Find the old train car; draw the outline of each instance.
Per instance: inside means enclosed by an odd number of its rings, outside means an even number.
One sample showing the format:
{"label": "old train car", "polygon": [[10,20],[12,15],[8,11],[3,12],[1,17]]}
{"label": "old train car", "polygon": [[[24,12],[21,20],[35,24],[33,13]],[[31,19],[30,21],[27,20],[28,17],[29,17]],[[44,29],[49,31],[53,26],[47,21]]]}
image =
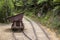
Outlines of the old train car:
{"label": "old train car", "polygon": [[12,22],[11,30],[12,29],[14,31],[19,30],[23,31],[24,30],[24,26],[22,21],[24,13],[20,13],[20,14],[10,17],[6,18]]}

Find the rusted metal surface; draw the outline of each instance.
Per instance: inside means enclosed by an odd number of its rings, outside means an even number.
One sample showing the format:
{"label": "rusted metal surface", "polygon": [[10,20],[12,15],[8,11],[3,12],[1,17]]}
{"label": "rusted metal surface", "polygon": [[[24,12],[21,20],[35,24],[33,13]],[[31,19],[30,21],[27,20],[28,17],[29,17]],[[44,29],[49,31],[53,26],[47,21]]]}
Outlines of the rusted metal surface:
{"label": "rusted metal surface", "polygon": [[24,26],[22,21],[24,13],[22,13],[17,15],[16,15],[8,18],[8,21],[9,19],[12,23],[11,29],[15,31],[19,29],[19,30],[23,31],[24,30]]}
{"label": "rusted metal surface", "polygon": [[6,18],[12,22],[17,21],[22,21],[22,20],[24,13],[19,14],[11,17]]}

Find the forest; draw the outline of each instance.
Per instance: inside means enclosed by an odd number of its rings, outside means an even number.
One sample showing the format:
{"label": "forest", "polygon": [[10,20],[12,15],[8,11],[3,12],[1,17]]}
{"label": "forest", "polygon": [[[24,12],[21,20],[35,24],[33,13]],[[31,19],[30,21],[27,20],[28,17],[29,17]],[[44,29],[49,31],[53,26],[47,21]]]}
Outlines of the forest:
{"label": "forest", "polygon": [[53,30],[59,35],[60,35],[60,0],[0,0],[0,23],[8,23],[7,17],[8,19],[8,17],[16,15],[22,12],[24,12],[25,16],[26,16],[38,21],[43,25]]}

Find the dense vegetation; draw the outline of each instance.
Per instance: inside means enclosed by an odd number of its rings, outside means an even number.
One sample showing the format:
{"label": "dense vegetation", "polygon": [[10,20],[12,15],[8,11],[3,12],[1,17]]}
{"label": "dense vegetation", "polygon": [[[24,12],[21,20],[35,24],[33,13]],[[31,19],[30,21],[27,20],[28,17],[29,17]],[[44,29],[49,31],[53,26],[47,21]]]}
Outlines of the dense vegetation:
{"label": "dense vegetation", "polygon": [[59,31],[57,32],[60,33],[60,0],[0,0],[0,22],[4,22],[2,23],[7,22],[7,19],[6,18],[13,15],[17,12],[20,13],[20,12],[24,12],[26,16],[28,16],[36,19],[37,17],[37,21],[38,20],[44,25],[45,25],[50,28],[54,30],[55,30]]}
{"label": "dense vegetation", "polygon": [[7,0],[0,0],[0,22],[3,22],[1,23],[6,22],[7,22],[7,19],[6,18],[11,15],[11,13],[13,8],[12,4],[13,5],[10,0],[9,1]]}

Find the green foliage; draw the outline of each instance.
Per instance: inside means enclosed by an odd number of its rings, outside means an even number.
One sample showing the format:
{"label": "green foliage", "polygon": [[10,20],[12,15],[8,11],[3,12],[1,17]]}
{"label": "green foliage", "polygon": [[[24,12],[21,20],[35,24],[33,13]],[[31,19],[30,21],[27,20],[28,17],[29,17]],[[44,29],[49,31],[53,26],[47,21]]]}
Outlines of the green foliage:
{"label": "green foliage", "polygon": [[32,0],[28,0],[27,3],[28,4],[32,5],[33,1],[32,3]]}
{"label": "green foliage", "polygon": [[22,0],[18,2],[15,4],[18,6],[23,6],[23,4]]}
{"label": "green foliage", "polygon": [[58,16],[54,17],[54,20],[52,21],[52,25],[53,27],[52,28],[56,29],[60,29],[60,20]]}
{"label": "green foliage", "polygon": [[39,4],[45,1],[48,1],[46,0],[38,0],[37,4]]}
{"label": "green foliage", "polygon": [[60,2],[60,0],[54,0],[54,2]]}
{"label": "green foliage", "polygon": [[[13,7],[13,3],[12,5],[11,0],[7,1],[5,0],[1,0],[0,3],[0,22],[7,22],[7,19],[5,19],[9,16],[11,16],[11,14]],[[8,4],[7,5],[7,3],[8,3]]]}
{"label": "green foliage", "polygon": [[57,6],[53,9],[55,14],[56,15],[60,16],[60,6]]}

